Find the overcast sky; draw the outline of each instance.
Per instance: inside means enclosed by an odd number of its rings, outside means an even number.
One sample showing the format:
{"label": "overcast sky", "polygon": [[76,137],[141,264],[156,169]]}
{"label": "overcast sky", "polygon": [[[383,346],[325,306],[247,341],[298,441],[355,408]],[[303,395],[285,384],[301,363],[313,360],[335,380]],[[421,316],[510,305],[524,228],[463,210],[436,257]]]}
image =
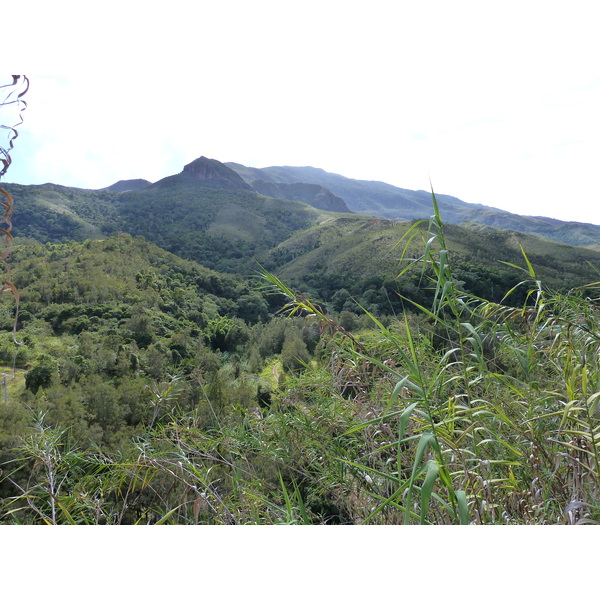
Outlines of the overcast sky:
{"label": "overcast sky", "polygon": [[26,18],[12,8],[15,28],[3,27],[10,37],[4,48],[11,49],[31,81],[24,118],[4,181],[31,184],[50,182],[86,188],[102,188],[122,179],[142,178],[153,181],[181,171],[184,165],[201,156],[259,167],[277,165],[314,166],[355,179],[381,180],[408,189],[429,189],[430,179],[436,192],[518,213],[600,224],[600,195],[597,175],[600,164],[600,37],[597,32],[597,3],[592,1],[376,1],[172,1],[165,3],[105,2],[93,9],[87,3],[41,3]]}

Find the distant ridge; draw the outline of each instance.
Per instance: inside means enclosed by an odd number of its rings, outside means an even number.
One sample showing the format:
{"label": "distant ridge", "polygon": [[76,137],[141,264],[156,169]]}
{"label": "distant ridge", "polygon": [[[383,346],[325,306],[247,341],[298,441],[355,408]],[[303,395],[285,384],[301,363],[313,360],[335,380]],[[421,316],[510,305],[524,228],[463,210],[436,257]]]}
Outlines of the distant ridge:
{"label": "distant ridge", "polygon": [[[190,251],[189,258],[211,255],[211,260],[229,261],[231,269],[237,268],[234,263],[251,247],[258,250],[279,243],[294,231],[308,227],[336,213],[351,213],[399,222],[430,218],[433,212],[431,192],[404,189],[382,182],[351,179],[319,168],[278,166],[259,169],[234,163],[227,163],[201,156],[182,167],[181,171],[153,183],[143,179],[123,180],[101,190],[83,190],[52,183],[33,186],[9,184],[7,190],[18,192],[19,210],[15,212],[13,223],[17,235],[55,242],[71,239],[79,240],[119,231],[143,235],[153,242],[168,233],[168,249],[190,247],[191,237],[197,250]],[[545,217],[522,216],[480,204],[467,203],[455,197],[435,193],[443,222],[474,229],[484,226],[532,234],[554,241],[575,246],[590,246],[600,243],[600,226],[587,223],[567,222]],[[217,247],[224,239],[228,245],[226,250],[219,251]]]}
{"label": "distant ridge", "polygon": [[[234,163],[226,163],[251,185],[257,180],[280,184],[308,183],[322,186],[343,200],[351,212],[394,220],[428,219],[433,213],[431,192],[399,188],[383,182],[352,179],[314,167],[274,166],[262,168],[252,168]],[[452,196],[435,193],[443,221],[448,224],[485,225],[507,230],[530,233],[558,242],[576,246],[585,246],[600,243],[600,226],[595,224],[562,221],[545,217],[523,216],[482,204],[468,203]]]}
{"label": "distant ridge", "polygon": [[133,179],[131,180],[121,180],[110,186],[102,189],[115,192],[120,192],[133,191],[143,189],[151,185],[151,182],[144,179]]}

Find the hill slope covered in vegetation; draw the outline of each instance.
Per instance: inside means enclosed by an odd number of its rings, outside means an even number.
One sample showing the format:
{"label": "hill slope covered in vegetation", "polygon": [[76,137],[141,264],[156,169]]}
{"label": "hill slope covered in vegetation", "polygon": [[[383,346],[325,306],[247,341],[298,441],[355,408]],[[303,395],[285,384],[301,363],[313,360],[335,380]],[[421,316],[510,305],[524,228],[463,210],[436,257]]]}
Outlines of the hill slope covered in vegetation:
{"label": "hill slope covered in vegetation", "polygon": [[81,241],[121,232],[139,235],[174,253],[223,272],[251,272],[254,267],[252,256],[284,240],[295,231],[306,228],[326,218],[327,214],[300,202],[271,198],[256,193],[230,169],[217,161],[201,158],[187,165],[180,174],[174,175],[147,186],[122,192],[103,190],[83,190],[51,184],[35,186],[6,185],[7,190],[17,199],[19,208],[13,217],[14,235],[44,242]]}
{"label": "hill slope covered in vegetation", "polygon": [[[285,523],[475,523],[490,524],[595,523],[599,520],[598,362],[598,311],[594,286],[561,294],[545,288],[523,250],[523,284],[526,303],[516,307],[480,300],[467,294],[453,272],[452,256],[438,218],[430,227],[412,268],[428,274],[429,304],[394,317],[351,313],[327,314],[307,296],[265,273],[261,281],[277,295],[266,296],[247,281],[212,272],[127,235],[63,245],[22,243],[13,252],[14,278],[22,292],[22,325],[16,335],[22,346],[13,345],[11,303],[5,298],[1,358],[5,365],[6,399],[0,406],[0,458],[3,468],[0,486],[0,521],[6,523],[178,523],[182,524]],[[405,236],[411,252],[419,250],[420,226],[416,225]],[[287,318],[268,315],[286,301]]]}
{"label": "hill slope covered in vegetation", "polygon": [[[421,245],[428,240],[426,222],[417,227],[421,233],[407,246],[402,240],[415,224],[410,222],[399,222],[354,215],[335,217],[309,229],[296,233],[270,251],[263,262],[289,284],[301,288],[323,301],[333,310],[349,309],[360,313],[359,305],[377,314],[399,313],[407,306],[397,294],[426,305],[432,300],[426,278],[417,270],[398,276],[420,253]],[[446,225],[444,230],[447,246],[452,256],[455,276],[464,290],[488,300],[499,302],[510,289],[520,281],[520,271],[511,264],[525,268],[521,247],[525,248],[539,275],[548,286],[564,292],[595,280],[600,270],[600,254],[593,250],[553,242],[533,235],[499,229]],[[524,302],[525,296],[519,293],[511,297],[511,302]]]}

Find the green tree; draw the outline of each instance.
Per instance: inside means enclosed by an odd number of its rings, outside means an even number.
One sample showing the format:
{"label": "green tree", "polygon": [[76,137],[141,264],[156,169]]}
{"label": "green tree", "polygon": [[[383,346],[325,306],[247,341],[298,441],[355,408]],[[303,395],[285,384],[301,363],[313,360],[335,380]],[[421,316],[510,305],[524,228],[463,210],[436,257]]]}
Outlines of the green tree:
{"label": "green tree", "polygon": [[306,364],[310,361],[310,356],[306,344],[295,330],[290,330],[286,335],[281,354],[281,360],[284,368],[289,371],[300,371],[304,369]]}
{"label": "green tree", "polygon": [[28,371],[25,377],[26,389],[31,390],[35,395],[40,388],[46,388],[51,385],[53,376],[56,371],[56,367],[47,362],[37,364]]}

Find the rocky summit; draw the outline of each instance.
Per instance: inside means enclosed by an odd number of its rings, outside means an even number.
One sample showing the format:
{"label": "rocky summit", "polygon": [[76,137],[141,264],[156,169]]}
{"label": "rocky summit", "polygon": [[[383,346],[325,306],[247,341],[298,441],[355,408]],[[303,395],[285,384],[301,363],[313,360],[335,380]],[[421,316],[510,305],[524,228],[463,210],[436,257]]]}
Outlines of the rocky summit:
{"label": "rocky summit", "polygon": [[183,170],[181,174],[193,177],[196,180],[212,187],[217,187],[231,189],[242,189],[251,190],[250,186],[234,171],[219,161],[202,156],[199,158],[184,166]]}

